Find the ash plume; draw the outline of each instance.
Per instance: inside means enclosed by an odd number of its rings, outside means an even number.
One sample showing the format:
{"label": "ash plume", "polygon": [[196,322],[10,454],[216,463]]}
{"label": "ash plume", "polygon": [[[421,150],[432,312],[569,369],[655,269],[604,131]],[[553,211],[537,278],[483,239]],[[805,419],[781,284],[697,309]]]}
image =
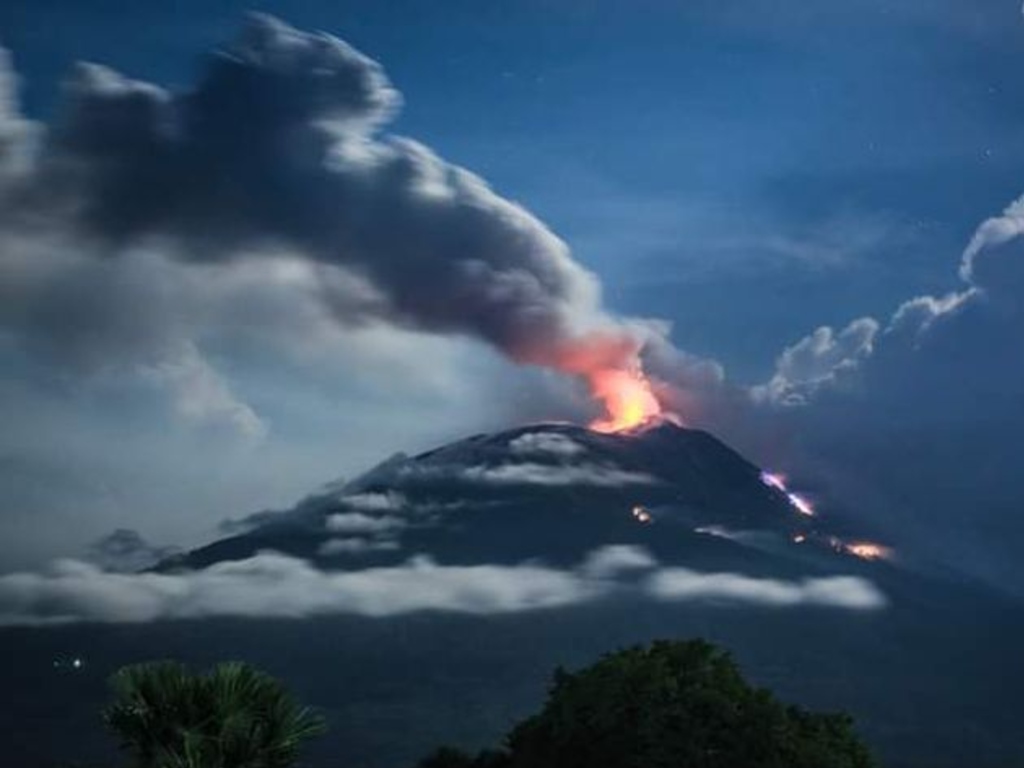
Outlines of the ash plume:
{"label": "ash plume", "polygon": [[68,84],[56,126],[44,137],[31,170],[5,193],[5,217],[22,227],[66,225],[97,258],[130,259],[138,249],[160,248],[186,264],[246,262],[286,253],[303,261],[317,275],[311,294],[343,327],[382,322],[401,327],[481,339],[515,362],[546,367],[587,379],[595,395],[594,373],[606,369],[636,372],[644,343],[665,331],[647,322],[613,317],[602,307],[600,282],[573,258],[566,244],[523,207],[495,193],[481,178],[440,158],[423,144],[384,132],[402,100],[378,64],[328,33],[302,33],[266,15],[252,15],[235,42],[210,56],[194,89],[176,94],[93,64],[80,64]]}

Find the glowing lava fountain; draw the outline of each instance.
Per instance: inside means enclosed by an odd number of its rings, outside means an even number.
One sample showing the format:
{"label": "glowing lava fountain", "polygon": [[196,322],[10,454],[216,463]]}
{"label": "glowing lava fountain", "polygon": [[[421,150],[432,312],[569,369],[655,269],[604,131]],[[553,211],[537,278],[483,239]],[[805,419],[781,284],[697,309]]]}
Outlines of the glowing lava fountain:
{"label": "glowing lava fountain", "polygon": [[805,516],[812,517],[816,515],[814,507],[809,499],[788,489],[785,476],[777,473],[762,471],[760,476],[762,483],[769,487],[776,489],[785,495],[790,504],[796,511]]}
{"label": "glowing lava fountain", "polygon": [[589,426],[592,430],[605,433],[619,432],[641,426],[663,416],[662,408],[652,390],[650,382],[639,368],[630,370],[618,369],[609,369],[599,370],[587,376],[592,396],[604,404],[608,417],[593,421]]}

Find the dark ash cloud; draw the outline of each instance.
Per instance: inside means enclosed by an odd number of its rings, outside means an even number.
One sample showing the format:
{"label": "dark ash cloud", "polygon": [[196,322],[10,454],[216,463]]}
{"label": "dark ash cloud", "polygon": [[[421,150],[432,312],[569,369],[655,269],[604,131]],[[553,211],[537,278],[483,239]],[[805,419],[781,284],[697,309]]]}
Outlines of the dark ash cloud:
{"label": "dark ash cloud", "polygon": [[[481,177],[443,160],[421,143],[386,132],[402,101],[378,64],[330,34],[300,32],[269,16],[252,15],[235,41],[207,56],[195,86],[176,93],[91,63],[75,67],[52,125],[35,127],[18,116],[10,62],[0,64],[0,332],[61,374],[88,380],[129,380],[163,395],[181,420],[261,441],[271,428],[226,373],[225,356],[255,346],[282,356],[331,352],[338,336],[377,331],[457,337],[486,342],[509,360],[587,379],[602,368],[632,369],[645,347],[666,343],[667,327],[646,320],[616,317],[603,306],[598,279],[573,258],[567,245],[522,206],[495,193]],[[582,392],[559,390],[551,409],[580,412]]]}
{"label": "dark ash cloud", "polygon": [[567,246],[528,211],[492,191],[482,179],[441,159],[421,143],[381,132],[401,101],[377,63],[326,33],[303,33],[271,17],[254,14],[233,43],[209,57],[197,87],[185,93],[172,93],[96,65],[79,65],[69,84],[59,123],[46,136],[33,176],[12,195],[10,208],[27,222],[36,217],[58,218],[88,236],[99,252],[129,257],[132,248],[159,247],[190,263],[254,259],[283,249],[308,261],[317,273],[316,297],[342,325],[380,321],[445,334],[462,334],[489,342],[512,359],[581,374],[596,365],[625,365],[652,331],[642,324],[615,320],[602,308],[598,280],[573,259]]}

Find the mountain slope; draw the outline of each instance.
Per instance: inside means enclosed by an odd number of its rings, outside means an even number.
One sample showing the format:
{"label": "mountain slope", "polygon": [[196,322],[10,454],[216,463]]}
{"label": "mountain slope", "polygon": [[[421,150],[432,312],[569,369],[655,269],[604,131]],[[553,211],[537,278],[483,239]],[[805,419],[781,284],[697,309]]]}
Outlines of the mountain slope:
{"label": "mountain slope", "polygon": [[219,561],[245,558],[267,548],[310,559],[326,567],[346,569],[397,563],[414,554],[428,554],[445,563],[513,563],[536,558],[555,565],[573,564],[601,545],[630,543],[648,548],[662,561],[698,567],[742,566],[744,573],[764,572],[764,559],[774,564],[767,570],[794,572],[858,566],[835,552],[833,529],[801,513],[784,492],[764,482],[761,470],[706,432],[683,428],[667,422],[635,433],[601,434],[572,425],[545,424],[474,436],[413,457],[395,456],[349,483],[309,497],[289,511],[253,517],[250,530],[162,563],[159,570],[203,567]]}

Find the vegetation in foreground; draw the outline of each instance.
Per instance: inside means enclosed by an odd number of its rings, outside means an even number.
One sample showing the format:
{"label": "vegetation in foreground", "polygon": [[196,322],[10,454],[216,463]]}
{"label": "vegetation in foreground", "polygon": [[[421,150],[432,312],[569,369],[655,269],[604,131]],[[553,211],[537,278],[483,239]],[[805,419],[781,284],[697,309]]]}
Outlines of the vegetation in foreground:
{"label": "vegetation in foreground", "polygon": [[704,641],[662,642],[612,653],[577,673],[558,670],[543,710],[514,727],[502,749],[473,756],[446,747],[420,762],[419,768],[867,768],[875,765],[868,751],[853,732],[851,718],[841,714],[817,714],[779,702],[769,691],[749,686],[727,653]]}
{"label": "vegetation in foreground", "polygon": [[[575,673],[557,669],[548,698],[540,712],[515,726],[499,748],[472,755],[453,748],[441,748],[418,763],[418,768],[872,768],[875,762],[853,731],[851,719],[847,715],[814,713],[779,702],[769,691],[749,686],[728,654],[703,640],[661,642],[616,652]],[[129,756],[131,768],[290,768],[297,765],[302,744],[324,731],[323,719],[297,703],[278,681],[241,663],[222,664],[206,674],[194,674],[173,661],[125,667],[112,678],[114,701],[104,716]]]}
{"label": "vegetation in foreground", "polygon": [[103,712],[107,725],[120,739],[121,748],[129,753],[133,768],[289,768],[296,765],[302,743],[324,731],[323,718],[300,706],[279,681],[242,663],[222,663],[206,674],[194,674],[176,662],[157,662],[126,667],[113,675],[114,702]]}

